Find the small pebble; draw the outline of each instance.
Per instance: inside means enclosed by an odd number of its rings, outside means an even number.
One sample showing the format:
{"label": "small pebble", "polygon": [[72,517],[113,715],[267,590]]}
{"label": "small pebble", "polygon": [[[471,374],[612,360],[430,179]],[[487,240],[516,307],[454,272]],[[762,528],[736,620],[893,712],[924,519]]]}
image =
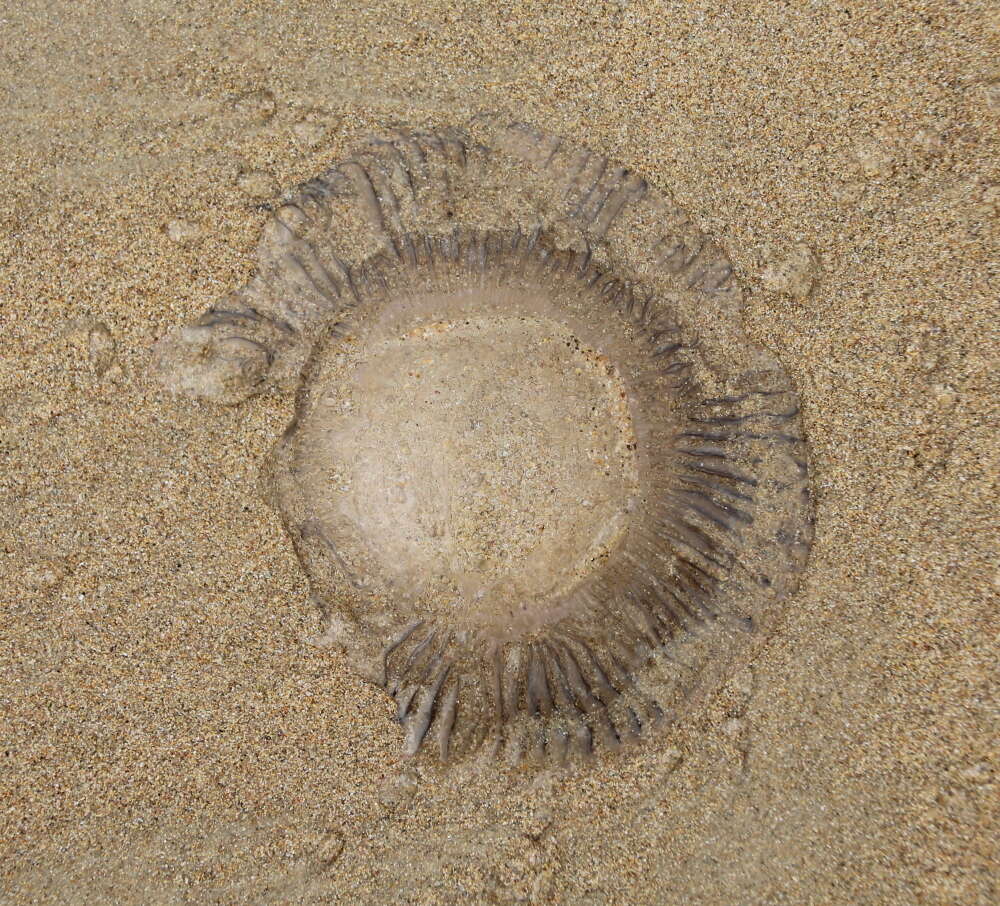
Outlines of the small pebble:
{"label": "small pebble", "polygon": [[33,591],[47,591],[53,589],[65,578],[67,571],[64,565],[56,559],[46,558],[28,564],[21,573],[21,578],[27,588]]}
{"label": "small pebble", "polygon": [[169,221],[164,227],[164,231],[168,239],[172,242],[179,245],[190,245],[199,239],[201,235],[201,229],[199,225],[182,218],[176,218]]}
{"label": "small pebble", "polygon": [[886,140],[871,138],[855,147],[854,157],[859,165],[863,175],[870,178],[884,177],[892,174],[894,163],[894,156]]}
{"label": "small pebble", "polygon": [[945,384],[937,383],[932,385],[931,392],[933,398],[938,407],[945,410],[953,408],[958,399],[958,393],[951,387]]}
{"label": "small pebble", "polygon": [[804,243],[799,243],[784,251],[768,250],[764,269],[761,275],[761,281],[764,287],[770,291],[786,295],[798,301],[805,300],[811,293],[819,277],[819,263],[816,255],[810,246]]}

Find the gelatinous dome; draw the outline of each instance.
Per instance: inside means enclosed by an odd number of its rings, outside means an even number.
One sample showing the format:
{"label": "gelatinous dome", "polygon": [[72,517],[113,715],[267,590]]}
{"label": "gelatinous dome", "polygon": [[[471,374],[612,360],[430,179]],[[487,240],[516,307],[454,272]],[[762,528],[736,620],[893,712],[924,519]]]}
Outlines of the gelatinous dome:
{"label": "gelatinous dome", "polygon": [[159,343],[156,366],[169,387],[232,403],[273,383],[298,387],[297,413],[267,468],[268,485],[336,639],[357,669],[395,698],[409,754],[432,748],[445,760],[475,751],[504,752],[508,759],[557,758],[638,738],[679,712],[719,676],[795,587],[812,537],[805,454],[791,382],[771,355],[747,342],[739,322],[740,295],[727,260],[665,196],[628,170],[523,125],[500,127],[480,121],[471,135],[396,131],[300,188],[276,213],[261,242],[259,274],[223,306]]}

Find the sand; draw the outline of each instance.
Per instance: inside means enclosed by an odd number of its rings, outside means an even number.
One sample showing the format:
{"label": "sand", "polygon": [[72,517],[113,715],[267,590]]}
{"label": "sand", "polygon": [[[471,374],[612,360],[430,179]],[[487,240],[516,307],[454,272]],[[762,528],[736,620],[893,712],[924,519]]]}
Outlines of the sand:
{"label": "sand", "polygon": [[[8,903],[470,903],[667,904],[995,903],[998,865],[996,476],[997,237],[1000,200],[1000,41],[992,4],[485,4],[363,5],[140,2],[20,3],[0,17],[4,126],[0,146],[0,901]],[[146,377],[151,343],[247,278],[267,202],[344,152],[358,136],[387,123],[455,123],[488,109],[585,142],[657,179],[730,254],[745,290],[748,334],[778,354],[801,393],[817,507],[817,538],[804,584],[781,627],[752,664],[656,745],[567,774],[549,772],[515,785],[488,774],[443,778],[403,763],[388,701],[355,679],[338,653],[310,642],[322,628],[293,549],[257,490],[260,464],[289,419],[293,400],[278,393],[228,410],[169,397]]]}

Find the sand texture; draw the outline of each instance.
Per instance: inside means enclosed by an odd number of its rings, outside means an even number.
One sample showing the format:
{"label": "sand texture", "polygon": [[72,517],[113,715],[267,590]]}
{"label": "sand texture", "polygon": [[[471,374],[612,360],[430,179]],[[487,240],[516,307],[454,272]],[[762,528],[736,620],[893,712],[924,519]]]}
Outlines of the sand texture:
{"label": "sand texture", "polygon": [[[669,3],[361,4],[185,2],[53,3],[34,0],[0,14],[0,515],[0,903],[83,903],[994,904],[1000,830],[997,529],[1000,180],[1000,18],[990,3]],[[723,685],[650,744],[570,769],[445,771],[403,759],[394,706],[380,689],[362,683],[330,640],[280,516],[263,498],[261,469],[295,411],[293,394],[275,389],[230,408],[170,394],[149,376],[153,343],[248,280],[260,231],[281,193],[319,173],[367,135],[394,124],[459,125],[481,115],[528,122],[632,166],[662,188],[727,252],[743,290],[746,336],[778,357],[799,392],[815,510],[815,540],[802,585],[771,634]]]}

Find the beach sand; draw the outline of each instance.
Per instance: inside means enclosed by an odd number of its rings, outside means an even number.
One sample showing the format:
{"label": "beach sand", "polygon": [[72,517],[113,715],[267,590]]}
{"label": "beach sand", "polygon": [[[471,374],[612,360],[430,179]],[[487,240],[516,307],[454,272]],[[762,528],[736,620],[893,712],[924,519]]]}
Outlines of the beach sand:
{"label": "beach sand", "polygon": [[[91,2],[10,5],[0,18],[0,464],[0,903],[150,903],[983,904],[996,902],[998,869],[996,488],[1000,42],[991,3],[638,3],[390,4]],[[247,279],[267,204],[384,124],[460,123],[481,110],[528,121],[626,162],[664,187],[729,252],[744,290],[747,334],[779,355],[800,391],[816,504],[816,540],[804,583],[772,640],[722,691],[650,746],[567,773],[544,772],[517,784],[491,773],[443,777],[402,763],[389,700],[356,679],[338,653],[310,642],[323,629],[289,540],[258,490],[260,464],[289,421],[293,400],[275,393],[230,409],[170,397],[147,377],[150,344]]]}

